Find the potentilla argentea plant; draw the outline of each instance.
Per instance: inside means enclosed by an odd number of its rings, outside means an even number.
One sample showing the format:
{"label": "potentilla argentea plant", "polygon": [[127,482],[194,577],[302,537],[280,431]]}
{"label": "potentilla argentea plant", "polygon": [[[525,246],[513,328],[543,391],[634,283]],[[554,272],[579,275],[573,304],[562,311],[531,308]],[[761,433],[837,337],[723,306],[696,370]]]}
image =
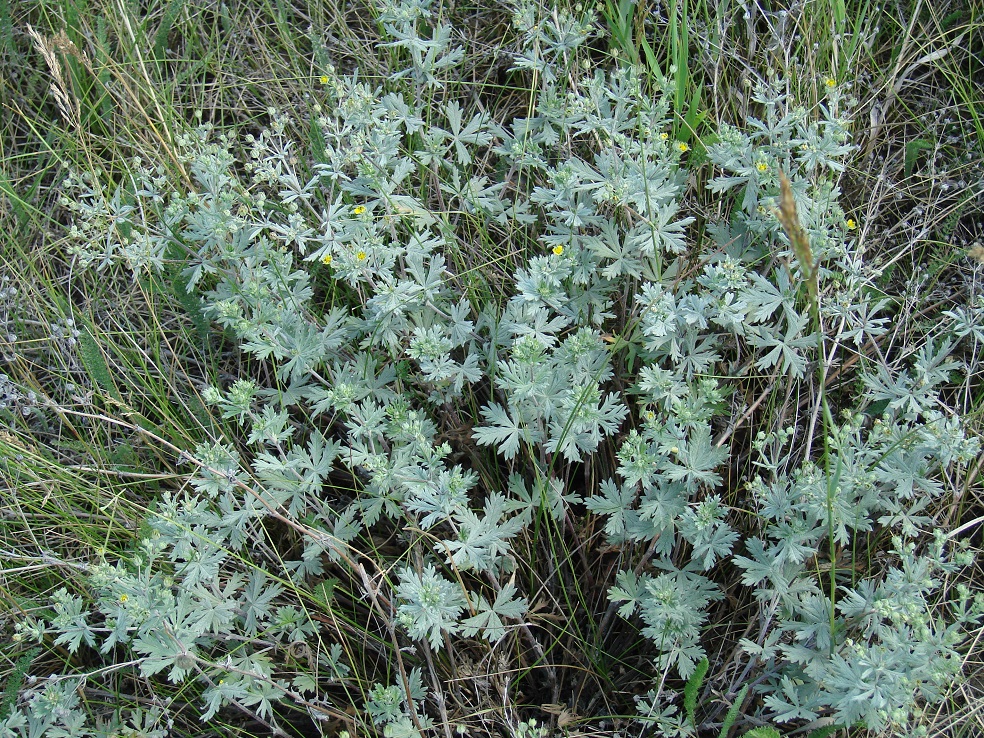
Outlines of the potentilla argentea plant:
{"label": "potentilla argentea plant", "polygon": [[[524,116],[498,120],[448,80],[465,53],[438,8],[423,0],[376,8],[391,77],[370,79],[329,69],[314,112],[315,151],[294,140],[290,118],[272,110],[268,129],[243,137],[201,126],[178,140],[189,187],[157,166],[134,160],[125,182],[69,173],[63,203],[74,216],[70,247],[78,267],[177,281],[244,358],[242,373],[202,390],[215,422],[212,440],[179,453],[187,479],[158,500],[133,551],[90,563],[84,592],[57,591],[48,618],[21,623],[21,634],[65,649],[73,657],[63,678],[32,688],[0,729],[13,736],[51,728],[82,736],[88,715],[72,695],[102,672],[127,669],[199,709],[203,721],[235,708],[277,731],[283,703],[322,726],[337,720],[386,737],[439,733],[458,715],[482,712],[480,698],[494,682],[511,712],[520,689],[591,717],[603,711],[563,670],[564,651],[584,653],[576,671],[594,679],[616,661],[632,666],[638,719],[664,735],[698,734],[680,710],[677,689],[709,658],[716,690],[731,701],[748,682],[754,695],[743,707],[757,724],[816,721],[904,733],[957,673],[962,635],[980,612],[965,591],[947,599],[942,592],[966,561],[958,542],[935,530],[932,502],[947,493],[941,472],[959,473],[980,450],[939,394],[961,366],[953,351],[975,335],[973,311],[952,312],[949,334],[929,337],[906,369],[856,361],[857,389],[836,419],[813,400],[819,370],[886,333],[888,300],[871,300],[874,277],[838,203],[837,177],[850,153],[844,95],[835,85],[819,109],[799,108],[771,82],[754,91],[759,111],[743,128],[722,126],[708,152],[712,188],[732,209],[731,219],[706,226],[712,249],[694,250],[696,220],[685,211],[687,147],[672,139],[667,96],[647,90],[632,67],[585,71],[586,45],[599,28],[591,12],[516,5],[515,75],[531,84]],[[802,401],[807,421],[761,427],[756,395],[788,386],[783,414]],[[515,269],[503,278],[462,267],[462,252],[479,239]],[[778,217],[785,176],[814,262],[805,264]],[[744,623],[710,648],[711,635],[736,616]],[[859,555],[892,539],[884,561]],[[821,295],[813,312],[806,283],[815,277]]]}

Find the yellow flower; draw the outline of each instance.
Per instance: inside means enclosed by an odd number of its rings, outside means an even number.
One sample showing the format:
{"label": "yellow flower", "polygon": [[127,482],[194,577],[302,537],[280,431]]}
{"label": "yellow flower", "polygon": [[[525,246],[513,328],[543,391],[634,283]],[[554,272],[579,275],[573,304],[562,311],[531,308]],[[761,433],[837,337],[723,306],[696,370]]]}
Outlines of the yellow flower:
{"label": "yellow flower", "polygon": [[854,219],[848,218],[845,223],[848,230],[856,230],[857,225]]}
{"label": "yellow flower", "polygon": [[668,140],[669,136],[669,134],[663,131],[660,135],[660,139],[664,141]]}
{"label": "yellow flower", "polygon": [[836,87],[837,83],[836,79],[835,79],[831,77],[825,80],[825,84],[828,88],[832,88]]}
{"label": "yellow flower", "polygon": [[768,164],[764,161],[760,161],[756,165],[756,169],[761,173],[765,173],[768,169]]}
{"label": "yellow flower", "polygon": [[554,255],[559,256],[563,254],[564,250],[564,246],[559,244],[553,247],[552,251]]}
{"label": "yellow flower", "polygon": [[354,215],[358,216],[364,214],[367,210],[365,206],[360,205],[355,207],[352,211]]}
{"label": "yellow flower", "polygon": [[329,78],[327,75],[324,75],[320,76],[319,80],[322,85],[328,85],[329,83]]}
{"label": "yellow flower", "polygon": [[128,600],[128,595],[126,594],[121,594],[119,598],[119,600],[121,604],[125,604]]}
{"label": "yellow flower", "polygon": [[687,152],[690,148],[687,143],[681,141],[676,144],[676,148],[682,153]]}
{"label": "yellow flower", "polygon": [[332,255],[330,254],[326,254],[321,258],[321,262],[325,265],[330,265],[332,260]]}
{"label": "yellow flower", "polygon": [[367,256],[366,252],[362,250],[361,250],[357,252],[356,256],[357,260],[362,261],[366,260]]}

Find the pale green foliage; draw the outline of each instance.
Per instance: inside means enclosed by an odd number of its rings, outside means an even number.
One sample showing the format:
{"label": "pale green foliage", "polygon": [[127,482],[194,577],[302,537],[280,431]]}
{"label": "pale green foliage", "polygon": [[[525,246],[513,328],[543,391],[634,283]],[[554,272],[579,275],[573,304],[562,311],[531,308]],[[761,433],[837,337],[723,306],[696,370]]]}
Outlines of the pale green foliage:
{"label": "pale green foliage", "polygon": [[[129,659],[143,677],[187,688],[208,720],[230,705],[275,724],[276,703],[288,702],[318,716],[344,690],[361,695],[362,727],[396,738],[437,728],[423,669],[471,649],[488,657],[504,641],[540,644],[530,622],[537,562],[521,560],[544,532],[589,512],[624,557],[604,586],[614,614],[638,624],[654,676],[652,692],[638,701],[639,718],[668,736],[695,734],[665,686],[715,655],[704,647],[707,625],[726,596],[721,571],[737,573],[749,628],[734,659],[743,677],[721,686],[733,697],[745,680],[761,695],[756,717],[783,722],[831,717],[840,723],[904,731],[923,701],[937,700],[959,665],[956,648],[979,611],[963,596],[946,616],[935,607],[947,577],[965,563],[940,533],[926,549],[930,502],[946,493],[939,472],[968,465],[980,448],[940,400],[940,389],[962,365],[952,356],[959,340],[980,340],[974,309],[950,311],[951,334],[927,337],[907,370],[863,367],[856,413],[819,430],[811,458],[790,447],[809,430],[769,428],[756,438],[748,478],[736,480],[728,440],[743,409],[734,387],[763,373],[809,394],[823,340],[860,347],[886,331],[887,300],[870,301],[873,277],[844,224],[836,178],[849,154],[847,104],[838,89],[815,111],[794,106],[771,80],[752,95],[762,112],[742,129],[724,126],[706,154],[719,173],[709,184],[712,193],[736,192],[734,216],[706,228],[714,248],[691,251],[694,220],[681,206],[688,178],[663,94],[651,95],[630,67],[584,72],[579,55],[596,28],[592,13],[518,4],[516,69],[535,71],[529,115],[500,121],[465,107],[469,99],[444,81],[465,53],[434,7],[423,1],[379,5],[377,19],[395,73],[383,81],[330,72],[326,96],[312,109],[321,149],[314,159],[288,134],[290,120],[273,110],[269,129],[243,139],[202,125],[179,140],[190,188],[157,167],[134,161],[128,181],[110,185],[94,175],[68,175],[64,202],[73,213],[72,250],[79,268],[156,274],[174,262],[210,317],[263,371],[205,389],[203,396],[224,430],[183,455],[189,484],[161,495],[130,558],[94,561],[85,573],[86,595],[56,591],[43,637],[68,650]],[[505,294],[477,299],[448,257],[478,231],[518,256]],[[775,216],[780,169],[787,173],[820,270],[820,325],[811,320],[797,264]],[[65,681],[49,684],[0,726],[0,735],[32,735],[38,721],[80,736],[85,718]],[[321,597],[331,576],[365,611],[366,640],[387,662],[387,682],[362,677],[330,596]],[[862,545],[874,531],[899,537],[890,560],[846,577],[832,554]],[[862,413],[879,402],[885,415],[866,425]],[[542,735],[533,721],[518,723],[517,736]]]}
{"label": "pale green foliage", "polygon": [[434,649],[439,649],[442,644],[442,633],[454,634],[458,629],[458,618],[467,603],[458,585],[441,577],[433,566],[427,566],[419,576],[410,569],[402,572],[400,577],[401,581],[397,588],[397,595],[406,602],[400,605],[398,612],[398,620],[411,637],[419,639],[427,638]]}

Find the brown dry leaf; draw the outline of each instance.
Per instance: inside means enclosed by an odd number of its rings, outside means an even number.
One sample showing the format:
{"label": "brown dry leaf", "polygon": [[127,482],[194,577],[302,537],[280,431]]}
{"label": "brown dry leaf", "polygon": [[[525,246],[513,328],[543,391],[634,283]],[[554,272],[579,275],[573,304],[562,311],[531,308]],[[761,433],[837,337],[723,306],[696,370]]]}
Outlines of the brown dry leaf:
{"label": "brown dry leaf", "polygon": [[558,728],[565,729],[573,725],[579,720],[579,716],[572,710],[565,709],[559,714],[557,722]]}
{"label": "brown dry leaf", "polygon": [[579,715],[568,707],[560,704],[547,703],[541,705],[541,710],[549,714],[558,716],[557,723],[558,728],[565,729],[576,723],[580,719]]}

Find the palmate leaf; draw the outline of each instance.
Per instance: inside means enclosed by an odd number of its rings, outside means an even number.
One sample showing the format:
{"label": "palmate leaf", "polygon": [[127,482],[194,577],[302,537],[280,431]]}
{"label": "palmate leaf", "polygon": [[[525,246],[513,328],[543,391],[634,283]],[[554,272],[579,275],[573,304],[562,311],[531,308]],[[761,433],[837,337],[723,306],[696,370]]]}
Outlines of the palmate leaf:
{"label": "palmate leaf", "polygon": [[596,381],[565,391],[561,397],[558,415],[550,421],[550,437],[544,447],[548,452],[560,451],[569,461],[580,461],[584,452],[593,453],[600,443],[602,435],[613,434],[628,411],[613,392],[603,397]]}
{"label": "palmate leaf", "polygon": [[618,608],[618,614],[624,618],[630,617],[639,603],[640,599],[643,595],[641,584],[637,576],[631,571],[620,571],[616,578],[617,585],[609,589],[608,598],[613,602],[625,602]]}
{"label": "palmate leaf", "polygon": [[411,638],[427,639],[434,650],[439,650],[443,644],[443,633],[454,633],[459,630],[458,617],[467,604],[465,597],[458,583],[446,580],[432,565],[427,565],[419,575],[408,567],[400,573],[400,583],[397,588],[397,594],[403,602],[399,607],[399,616]]}
{"label": "palmate leaf", "polygon": [[815,720],[819,715],[812,708],[818,707],[815,697],[809,694],[809,688],[805,685],[798,685],[789,676],[783,676],[780,681],[781,689],[781,694],[777,691],[764,697],[764,702],[774,713],[773,719],[777,722],[788,722],[799,719],[806,720]]}
{"label": "palmate leaf", "polygon": [[785,269],[774,270],[773,276],[775,283],[756,273],[750,273],[750,279],[751,285],[741,293],[751,308],[749,315],[750,320],[757,323],[769,320],[781,307],[784,318],[788,325],[800,319],[795,309],[796,301],[796,294],[795,289],[791,287],[789,274]]}
{"label": "palmate leaf", "polygon": [[247,635],[256,635],[261,623],[273,614],[273,603],[283,590],[283,586],[272,580],[261,570],[254,570],[250,575],[249,579],[239,599],[244,630]]}
{"label": "palmate leaf", "polygon": [[799,320],[791,321],[784,336],[760,325],[755,333],[750,334],[749,342],[758,349],[772,349],[756,361],[756,368],[767,369],[777,365],[793,378],[802,378],[806,371],[807,364],[803,352],[816,347],[816,337],[812,334],[802,335],[809,320],[809,316],[800,316]]}
{"label": "palmate leaf", "polygon": [[168,669],[168,681],[175,684],[182,682],[189,674],[193,672],[198,661],[198,639],[203,635],[205,630],[196,611],[201,606],[188,595],[182,595],[176,599],[174,609],[168,613],[160,628],[154,629],[145,627],[133,642],[133,650],[143,656],[139,668],[141,676],[146,677],[152,676],[163,670]]}
{"label": "palmate leaf", "polygon": [[449,540],[444,544],[453,552],[448,560],[459,568],[486,571],[496,567],[501,557],[510,551],[508,540],[520,532],[524,526],[524,517],[520,515],[505,521],[500,522],[506,508],[506,498],[500,493],[492,493],[486,501],[483,518],[470,510],[465,509],[455,514],[455,518],[461,527],[458,540]]}
{"label": "palmate leaf", "polygon": [[707,531],[694,542],[692,558],[695,562],[699,561],[702,570],[709,570],[718,560],[728,556],[739,537],[738,533],[725,524],[713,526],[711,530]]}
{"label": "palmate leaf", "polygon": [[475,441],[481,445],[492,445],[497,447],[498,452],[508,459],[514,458],[519,450],[521,441],[531,445],[540,441],[542,434],[512,417],[507,409],[495,402],[481,409],[482,414],[488,425],[474,428],[473,435]]}
{"label": "palmate leaf", "polygon": [[667,463],[667,479],[683,482],[689,491],[694,491],[701,485],[714,487],[721,483],[722,477],[714,470],[728,459],[728,449],[712,446],[709,426],[703,425],[694,430],[688,442],[679,448],[676,462]]}
{"label": "palmate leaf", "polygon": [[508,583],[499,591],[494,602],[490,605],[484,596],[479,595],[475,607],[477,614],[461,621],[461,634],[465,637],[473,637],[481,630],[485,639],[494,643],[504,637],[506,633],[506,627],[502,620],[503,618],[514,619],[522,618],[528,607],[527,599],[521,597],[513,599],[516,592],[516,586],[512,583]]}
{"label": "palmate leaf", "polygon": [[605,532],[610,536],[617,536],[625,531],[627,514],[635,502],[636,494],[634,486],[629,484],[618,485],[612,480],[604,480],[600,486],[601,495],[593,495],[585,499],[585,504],[588,509],[597,514],[608,516],[605,526]]}
{"label": "palmate leaf", "polygon": [[58,630],[59,634],[54,641],[55,645],[64,645],[68,647],[69,653],[75,653],[79,648],[83,640],[91,648],[95,643],[94,631],[87,621],[88,613],[83,612],[84,604],[82,598],[71,594],[63,586],[52,595],[56,614],[52,621],[52,626]]}
{"label": "palmate leaf", "polygon": [[471,163],[471,155],[465,144],[475,147],[487,146],[492,140],[491,134],[486,130],[485,122],[482,115],[475,115],[466,125],[462,125],[463,118],[461,107],[455,100],[444,106],[444,111],[450,127],[450,138],[453,144],[457,160],[460,165],[465,165]]}

